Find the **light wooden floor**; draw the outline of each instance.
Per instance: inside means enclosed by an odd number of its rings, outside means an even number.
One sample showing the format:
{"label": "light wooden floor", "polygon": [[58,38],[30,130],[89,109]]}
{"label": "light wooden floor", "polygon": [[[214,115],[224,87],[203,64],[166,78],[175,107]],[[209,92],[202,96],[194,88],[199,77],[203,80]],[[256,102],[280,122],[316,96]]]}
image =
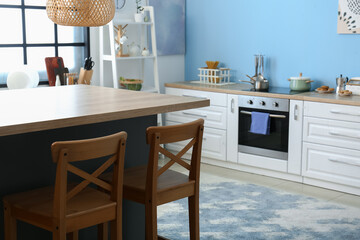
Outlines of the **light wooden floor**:
{"label": "light wooden floor", "polygon": [[[202,164],[201,166],[200,183],[206,183],[217,182],[222,178],[224,178],[235,181],[238,181],[242,183],[250,183],[273,188],[285,191],[292,193],[301,194],[328,201],[330,202],[339,203],[355,207],[360,208],[360,196],[357,196],[340,192],[298,183],[293,182],[275,178],[263,176],[255,174],[247,173],[238,171],[215,166],[206,164]],[[184,171],[183,168],[176,164],[174,164],[172,168],[173,170]],[[163,162],[168,161],[165,159],[163,159],[158,162]]]}

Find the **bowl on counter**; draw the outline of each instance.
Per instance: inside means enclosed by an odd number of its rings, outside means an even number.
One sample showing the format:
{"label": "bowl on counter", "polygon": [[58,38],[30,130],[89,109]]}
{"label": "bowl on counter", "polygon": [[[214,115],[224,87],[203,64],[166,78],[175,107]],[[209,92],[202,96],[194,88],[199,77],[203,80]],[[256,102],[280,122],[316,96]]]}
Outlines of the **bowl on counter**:
{"label": "bowl on counter", "polygon": [[300,75],[297,77],[291,77],[288,79],[290,82],[290,89],[294,91],[309,91],[311,88],[311,82],[315,82],[308,77],[303,77],[301,72]]}

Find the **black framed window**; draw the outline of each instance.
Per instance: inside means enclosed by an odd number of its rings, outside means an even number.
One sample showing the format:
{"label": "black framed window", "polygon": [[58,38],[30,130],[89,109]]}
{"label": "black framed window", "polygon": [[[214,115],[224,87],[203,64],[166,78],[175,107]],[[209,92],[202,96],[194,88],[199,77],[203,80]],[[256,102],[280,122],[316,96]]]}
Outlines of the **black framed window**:
{"label": "black framed window", "polygon": [[90,51],[89,28],[62,26],[55,24],[47,17],[46,10],[46,0],[0,0],[0,31],[1,35],[0,40],[0,87],[6,86],[6,81],[8,73],[12,70],[16,70],[16,67],[20,65],[26,65],[38,71],[40,76],[40,82],[47,83],[47,77],[45,61],[45,57],[62,57],[64,62],[65,67],[69,68],[69,72],[79,72],[81,66],[85,57],[90,55]]}

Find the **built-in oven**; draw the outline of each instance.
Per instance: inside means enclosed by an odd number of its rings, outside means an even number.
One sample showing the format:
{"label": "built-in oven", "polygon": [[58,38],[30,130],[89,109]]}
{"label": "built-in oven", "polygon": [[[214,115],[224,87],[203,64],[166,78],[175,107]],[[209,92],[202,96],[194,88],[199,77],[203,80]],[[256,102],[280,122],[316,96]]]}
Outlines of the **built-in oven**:
{"label": "built-in oven", "polygon": [[[270,98],[266,97],[250,96],[242,95],[238,97],[239,116],[238,125],[238,152],[251,154],[284,160],[288,160],[288,150],[289,128],[289,100],[287,99]],[[252,115],[255,112],[267,113],[269,118],[268,117],[269,131],[265,134],[254,133],[250,130],[253,119]]]}

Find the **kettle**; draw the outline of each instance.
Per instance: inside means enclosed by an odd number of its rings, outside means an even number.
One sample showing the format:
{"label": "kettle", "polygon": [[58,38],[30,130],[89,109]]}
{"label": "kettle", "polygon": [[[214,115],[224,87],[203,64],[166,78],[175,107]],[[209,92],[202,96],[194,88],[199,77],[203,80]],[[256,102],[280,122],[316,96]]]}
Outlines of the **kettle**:
{"label": "kettle", "polygon": [[337,84],[336,90],[336,94],[338,94],[341,90],[345,90],[345,85],[347,82],[348,81],[348,77],[343,77],[341,73],[340,76],[341,77],[336,78],[336,86]]}

